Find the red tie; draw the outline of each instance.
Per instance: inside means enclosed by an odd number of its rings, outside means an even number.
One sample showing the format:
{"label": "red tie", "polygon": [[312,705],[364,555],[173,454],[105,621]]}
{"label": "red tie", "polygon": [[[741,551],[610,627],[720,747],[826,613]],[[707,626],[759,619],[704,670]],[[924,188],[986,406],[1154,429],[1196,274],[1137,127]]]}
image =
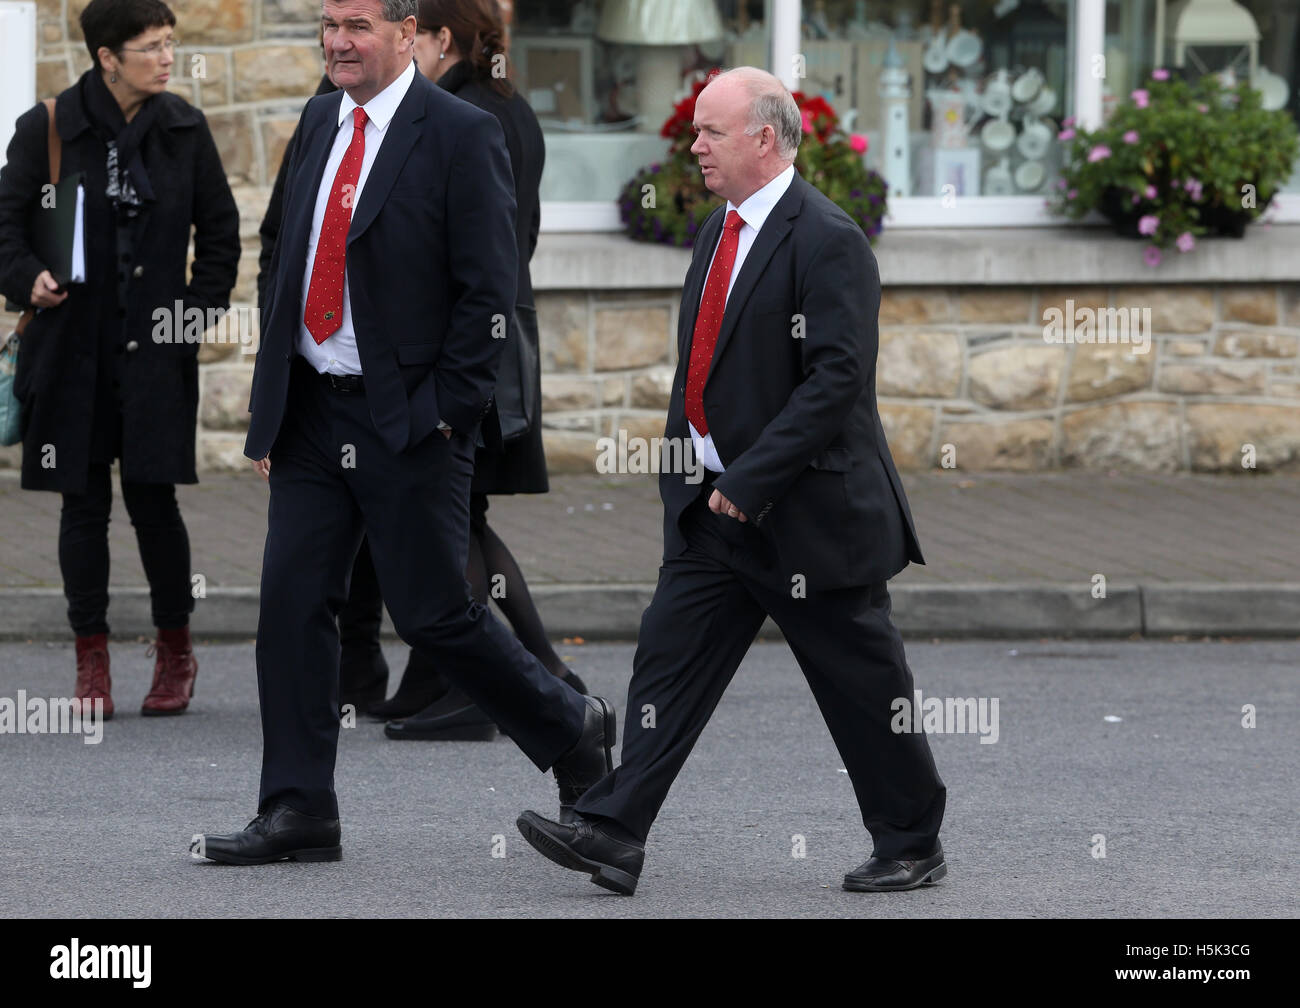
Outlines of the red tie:
{"label": "red tie", "polygon": [[702,398],[724,313],[730,277],[737,253],[739,232],[744,223],[736,211],[732,210],[727,214],[722,235],[708,275],[693,334],[685,396],[685,410],[687,418],[701,436],[706,435],[709,430],[703,407]]}
{"label": "red tie", "polygon": [[318,239],[304,315],[304,323],[317,344],[321,344],[342,326],[346,243],[365,148],[364,131],[368,118],[363,108],[357,107],[354,111],[353,136],[335,175]]}

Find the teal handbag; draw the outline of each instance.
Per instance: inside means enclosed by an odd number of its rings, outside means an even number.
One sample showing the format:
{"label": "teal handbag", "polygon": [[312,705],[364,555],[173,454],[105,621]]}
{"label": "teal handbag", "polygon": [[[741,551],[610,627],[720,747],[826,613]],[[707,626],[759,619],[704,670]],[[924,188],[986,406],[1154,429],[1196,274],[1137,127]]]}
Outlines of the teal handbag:
{"label": "teal handbag", "polygon": [[14,393],[14,386],[19,350],[19,334],[14,331],[0,348],[0,445],[9,446],[19,443],[22,435],[20,421],[21,406]]}

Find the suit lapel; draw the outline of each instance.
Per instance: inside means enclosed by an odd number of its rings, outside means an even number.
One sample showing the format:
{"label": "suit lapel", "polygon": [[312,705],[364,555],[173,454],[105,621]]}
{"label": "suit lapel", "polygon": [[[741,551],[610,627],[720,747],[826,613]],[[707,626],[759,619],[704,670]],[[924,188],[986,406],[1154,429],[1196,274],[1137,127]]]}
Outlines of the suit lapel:
{"label": "suit lapel", "polygon": [[721,229],[721,223],[725,215],[715,211],[706,221],[696,240],[696,246],[700,253],[694,257],[684,283],[683,298],[679,312],[679,359],[687,356],[708,269]]}
{"label": "suit lapel", "polygon": [[388,126],[381,146],[368,176],[352,217],[347,240],[349,245],[358,238],[374,220],[385,201],[419,135],[419,131],[408,127],[422,119],[425,114],[425,87],[433,87],[418,72]]}
{"label": "suit lapel", "polygon": [[788,188],[768,216],[746,256],[728,297],[710,367],[709,378],[716,368],[746,303],[777,247],[791,229],[791,220],[797,216],[803,201],[802,181],[797,171]]}
{"label": "suit lapel", "polygon": [[[292,201],[287,211],[281,241],[287,241],[286,248],[305,249],[318,194],[330,150],[337,133],[337,116],[343,93],[339,91],[327,104],[322,120],[316,128],[301,141],[304,145]],[[291,264],[300,281],[304,263]]]}

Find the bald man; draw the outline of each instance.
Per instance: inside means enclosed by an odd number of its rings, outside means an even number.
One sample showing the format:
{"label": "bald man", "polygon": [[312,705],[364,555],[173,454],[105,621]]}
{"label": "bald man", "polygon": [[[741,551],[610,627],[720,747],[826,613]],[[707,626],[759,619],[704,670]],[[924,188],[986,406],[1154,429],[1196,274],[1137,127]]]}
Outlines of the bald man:
{"label": "bald man", "polygon": [[891,732],[895,698],[912,698],[913,682],[891,611],[886,582],[910,562],[923,563],[904,492],[882,431],[875,394],[880,286],[875,258],[858,224],[797,174],[792,166],[802,134],[800,112],[786,87],[765,71],[745,67],[715,77],[697,98],[692,148],[709,189],[727,201],[701,227],[684,285],[679,318],[679,363],[667,416],[666,443],[692,446],[691,464],[660,472],[664,508],[664,561],[653,600],[643,616],[630,686],[621,765],[586,792],[567,826],[526,811],[517,821],[522,834],[541,854],[610,890],[631,895],[639,880],[646,838],[675,778],[765,619],[769,614],[784,632],[847,768],[873,848],[869,860],[843,878],[844,889],[871,892],[905,890],[936,882],[948,872],[938,837],[947,797],[924,735]]}

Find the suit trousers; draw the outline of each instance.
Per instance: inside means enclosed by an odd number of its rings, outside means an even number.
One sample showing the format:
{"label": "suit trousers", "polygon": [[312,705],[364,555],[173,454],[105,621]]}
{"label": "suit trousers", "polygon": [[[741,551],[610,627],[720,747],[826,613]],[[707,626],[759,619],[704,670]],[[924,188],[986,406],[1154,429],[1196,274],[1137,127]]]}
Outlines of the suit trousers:
{"label": "suit trousers", "polygon": [[587,706],[581,696],[546,670],[490,612],[472,600],[465,578],[474,441],[472,434],[458,433],[448,438],[438,431],[395,455],[377,435],[364,394],[336,392],[300,358],[294,359],[285,417],[271,452],[270,493],[256,654],[263,734],[263,757],[259,809],[276,799],[305,814],[333,818],[338,815],[333,779],[339,728],[339,640],[336,617],[348,594],[349,574],[363,534],[367,536],[380,587],[399,636],[437,661],[437,667],[487,713],[541,771],[549,768],[578,742]]}
{"label": "suit trousers", "polygon": [[[924,734],[895,734],[890,728],[893,698],[913,696],[913,682],[900,635],[892,622],[889,597],[885,582],[798,597],[791,587],[777,588],[758,578],[759,534],[752,526],[707,510],[708,484],[682,517],[688,549],[662,566],[655,594],[642,619],[627,701],[621,765],[581,797],[575,809],[584,816],[608,818],[643,843],[670,788],[768,614],[779,625],[809,685],[850,777],[866,828],[873,838],[873,854],[890,859],[921,858],[934,852],[947,797]],[[643,727],[642,710],[651,703],[656,714],[654,727]]]}

